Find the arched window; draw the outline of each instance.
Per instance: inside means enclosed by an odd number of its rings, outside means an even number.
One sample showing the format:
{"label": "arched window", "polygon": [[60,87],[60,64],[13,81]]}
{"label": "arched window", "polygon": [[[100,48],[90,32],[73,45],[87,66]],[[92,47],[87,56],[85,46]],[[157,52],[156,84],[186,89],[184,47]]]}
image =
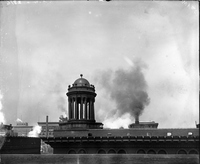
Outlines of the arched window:
{"label": "arched window", "polygon": [[189,154],[199,154],[197,150],[191,150],[190,149]]}
{"label": "arched window", "polygon": [[98,149],[98,154],[106,154],[106,151],[102,149],[100,149],[99,151]]}
{"label": "arched window", "polygon": [[142,149],[141,149],[137,151],[137,154],[146,154],[146,152]]}
{"label": "arched window", "polygon": [[157,153],[153,150],[148,150],[147,154],[155,154]]}
{"label": "arched window", "polygon": [[110,149],[108,152],[108,154],[116,154],[116,151],[114,149]]}
{"label": "arched window", "polygon": [[177,154],[186,154],[188,153],[184,150],[179,150]]}
{"label": "arched window", "polygon": [[159,149],[158,154],[166,154],[168,153],[164,150],[160,150]]}
{"label": "arched window", "polygon": [[68,154],[76,154],[76,151],[74,150],[69,150]]}
{"label": "arched window", "polygon": [[122,149],[118,151],[118,154],[126,154],[126,151]]}
{"label": "arched window", "polygon": [[85,150],[84,149],[80,149],[78,152],[78,154],[87,154]]}

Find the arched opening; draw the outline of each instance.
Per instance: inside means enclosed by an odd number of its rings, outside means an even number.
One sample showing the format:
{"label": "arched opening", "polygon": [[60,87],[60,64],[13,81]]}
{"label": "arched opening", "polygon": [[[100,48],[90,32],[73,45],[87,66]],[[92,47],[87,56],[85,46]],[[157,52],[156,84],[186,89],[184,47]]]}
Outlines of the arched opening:
{"label": "arched opening", "polygon": [[179,150],[177,154],[186,154],[188,153],[184,150]]}
{"label": "arched opening", "polygon": [[189,154],[199,154],[197,150],[191,150],[190,149]]}
{"label": "arched opening", "polygon": [[74,150],[69,150],[68,154],[76,154],[76,151]]}
{"label": "arched opening", "polygon": [[118,151],[118,154],[126,154],[126,151],[122,149]]}
{"label": "arched opening", "polygon": [[85,150],[84,149],[80,149],[78,152],[78,154],[87,154]]}
{"label": "arched opening", "polygon": [[158,154],[166,154],[168,153],[164,150],[160,150],[159,149]]}
{"label": "arched opening", "polygon": [[146,154],[146,152],[142,149],[141,149],[137,151],[137,154]]}
{"label": "arched opening", "polygon": [[147,154],[155,154],[157,153],[153,150],[148,150]]}
{"label": "arched opening", "polygon": [[108,152],[108,154],[116,154],[116,151],[114,149],[110,149]]}
{"label": "arched opening", "polygon": [[98,154],[106,154],[106,151],[102,149],[100,149],[99,151],[98,149]]}
{"label": "arched opening", "polygon": [[[87,118],[85,119],[89,120],[90,112],[89,106],[89,102],[87,102]],[[88,101],[89,101],[89,100],[88,99]]]}
{"label": "arched opening", "polygon": [[78,103],[78,118],[80,121],[81,117],[81,105],[82,104]]}
{"label": "arched opening", "polygon": [[85,105],[83,105],[83,119],[85,119]]}

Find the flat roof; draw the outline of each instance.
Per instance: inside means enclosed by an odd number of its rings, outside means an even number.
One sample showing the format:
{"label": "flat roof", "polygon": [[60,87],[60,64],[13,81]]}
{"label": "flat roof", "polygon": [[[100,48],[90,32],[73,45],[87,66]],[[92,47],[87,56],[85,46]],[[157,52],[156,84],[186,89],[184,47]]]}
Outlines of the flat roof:
{"label": "flat roof", "polygon": [[102,129],[104,130],[92,129],[88,131],[91,132],[95,137],[96,135],[99,136],[104,135],[110,133],[114,136],[126,136],[128,135],[143,136],[149,135],[154,136],[165,136],[168,134],[166,133],[171,133],[171,135],[176,136],[187,136],[190,131],[194,136],[199,136],[199,129],[197,128],[193,128],[173,129],[167,128],[169,129],[164,129],[146,128],[135,128],[130,129]]}
{"label": "flat roof", "polygon": [[54,130],[54,133],[55,137],[67,137],[74,136],[72,137],[81,136],[88,136],[89,132],[92,136],[96,137],[111,136],[117,136],[115,137],[121,136],[119,137],[126,136],[166,136],[169,134],[172,136],[189,136],[187,135],[199,136],[199,129],[197,128],[174,129],[164,129],[146,128],[133,128],[131,129],[98,129],[74,130]]}

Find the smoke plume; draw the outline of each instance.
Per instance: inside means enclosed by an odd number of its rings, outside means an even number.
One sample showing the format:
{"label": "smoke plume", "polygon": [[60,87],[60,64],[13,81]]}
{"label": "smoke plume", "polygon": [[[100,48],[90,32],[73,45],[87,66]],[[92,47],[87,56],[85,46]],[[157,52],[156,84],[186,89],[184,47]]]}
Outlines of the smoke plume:
{"label": "smoke plume", "polygon": [[33,127],[33,130],[28,133],[28,137],[38,137],[41,132],[42,127],[38,125],[37,125]]}
{"label": "smoke plume", "polygon": [[115,71],[109,70],[105,72],[100,73],[100,76],[98,76],[97,81],[100,84],[101,88],[104,88],[111,99],[115,101],[116,105],[116,111],[115,115],[117,116],[121,116],[127,113],[128,113],[136,119],[141,115],[145,107],[146,106],[150,103],[150,99],[148,96],[147,89],[147,85],[143,72],[142,72],[144,68],[146,68],[145,64],[140,61],[141,60],[135,60],[137,61],[133,61],[133,65],[131,66],[129,70],[119,69]]}

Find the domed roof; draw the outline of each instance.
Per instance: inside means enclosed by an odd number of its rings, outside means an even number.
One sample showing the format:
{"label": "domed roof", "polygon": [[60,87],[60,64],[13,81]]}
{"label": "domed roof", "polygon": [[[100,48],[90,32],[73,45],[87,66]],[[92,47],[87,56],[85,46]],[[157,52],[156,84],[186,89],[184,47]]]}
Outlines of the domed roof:
{"label": "domed roof", "polygon": [[79,79],[75,80],[74,85],[77,86],[90,86],[90,84],[87,79],[83,78],[82,77],[83,76],[81,73],[80,77],[81,76],[81,78],[77,78]]}

